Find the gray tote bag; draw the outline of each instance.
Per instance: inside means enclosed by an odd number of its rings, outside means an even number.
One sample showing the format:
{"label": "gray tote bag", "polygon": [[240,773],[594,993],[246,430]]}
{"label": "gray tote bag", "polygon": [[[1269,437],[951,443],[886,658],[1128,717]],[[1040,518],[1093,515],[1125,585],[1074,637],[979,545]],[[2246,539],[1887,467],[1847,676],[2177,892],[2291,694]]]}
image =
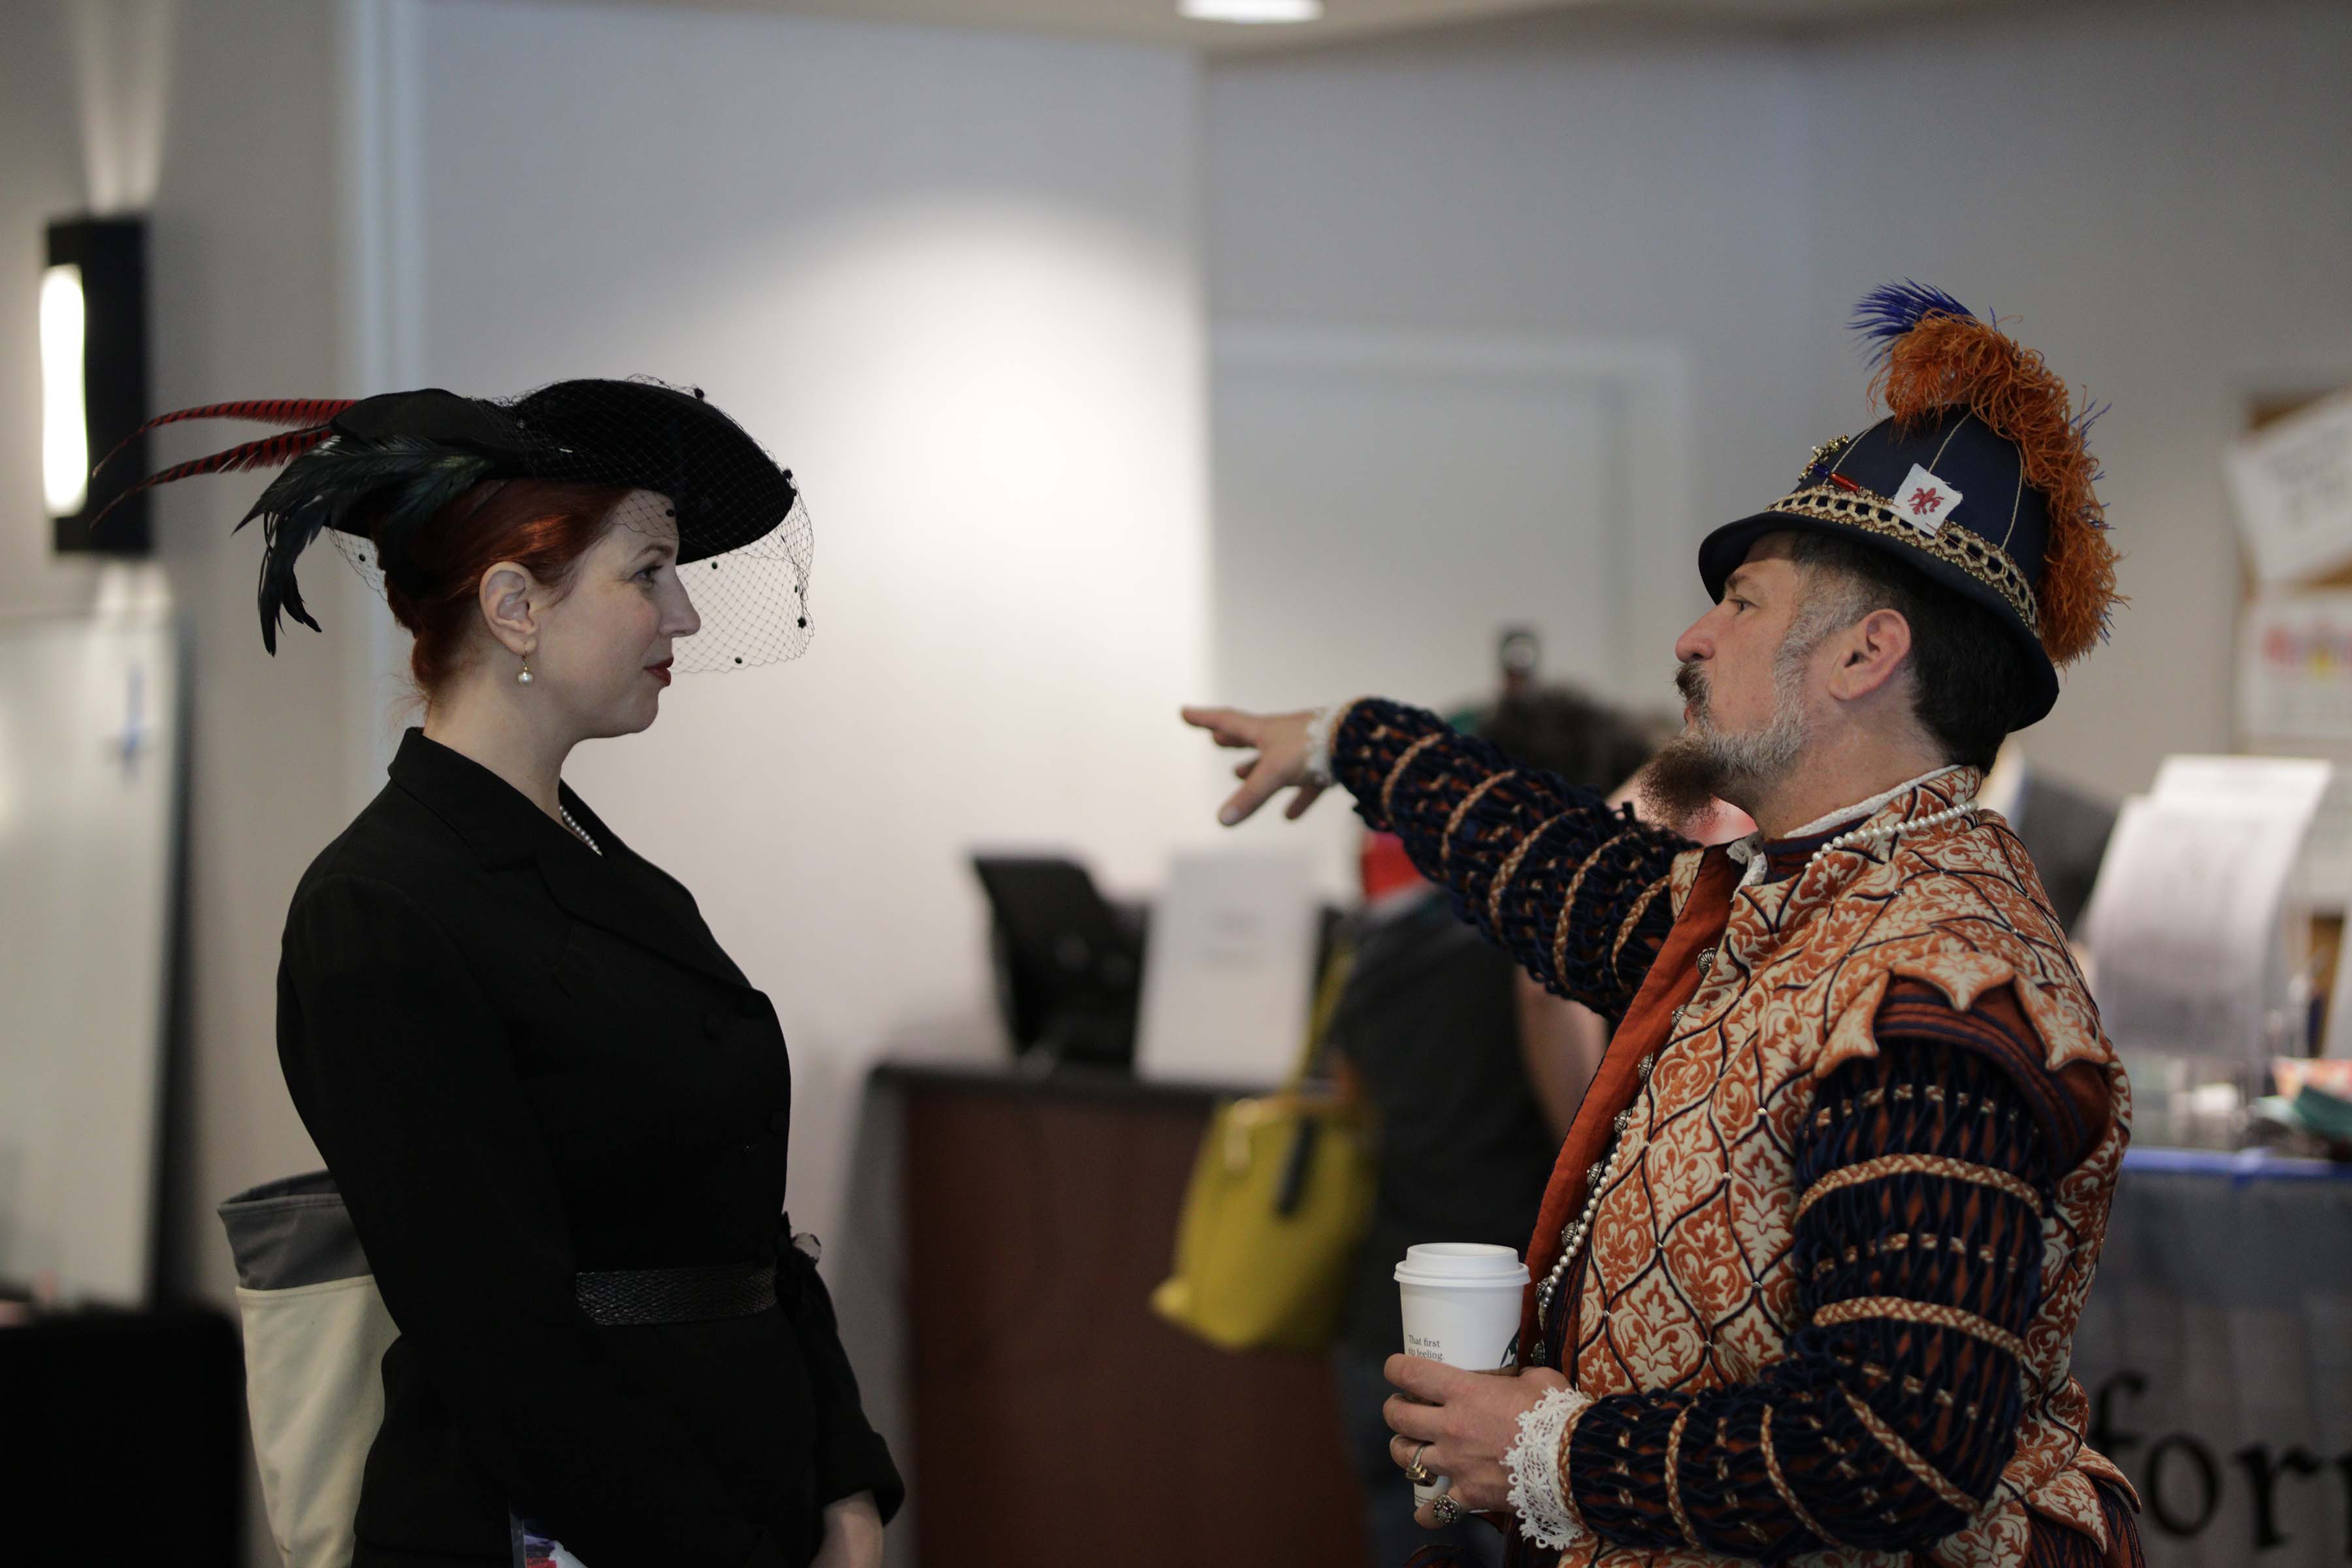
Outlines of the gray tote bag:
{"label": "gray tote bag", "polygon": [[218,1206],[236,1263],[251,1424],[270,1530],[288,1568],[347,1568],[354,1551],[353,1527],[364,1462],[383,1416],[381,1359],[396,1334],[333,1179],[321,1172],[279,1179],[239,1194]]}

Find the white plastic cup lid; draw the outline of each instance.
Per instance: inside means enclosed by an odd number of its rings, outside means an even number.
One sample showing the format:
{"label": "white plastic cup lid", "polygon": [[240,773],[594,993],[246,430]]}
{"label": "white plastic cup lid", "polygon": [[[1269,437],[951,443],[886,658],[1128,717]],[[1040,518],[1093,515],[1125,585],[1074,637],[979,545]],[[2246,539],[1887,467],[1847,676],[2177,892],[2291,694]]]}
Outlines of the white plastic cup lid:
{"label": "white plastic cup lid", "polygon": [[1397,1282],[1470,1288],[1524,1286],[1529,1276],[1517,1251],[1509,1247],[1470,1243],[1432,1243],[1412,1246],[1393,1273]]}

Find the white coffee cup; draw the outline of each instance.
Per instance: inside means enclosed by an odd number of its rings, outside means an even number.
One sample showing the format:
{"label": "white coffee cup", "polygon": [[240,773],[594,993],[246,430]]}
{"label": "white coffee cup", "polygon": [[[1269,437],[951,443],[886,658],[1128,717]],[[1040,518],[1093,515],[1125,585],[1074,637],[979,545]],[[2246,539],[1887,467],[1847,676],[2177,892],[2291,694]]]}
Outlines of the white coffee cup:
{"label": "white coffee cup", "polygon": [[[1468,1370],[1488,1372],[1515,1367],[1528,1271],[1517,1252],[1508,1247],[1470,1243],[1433,1243],[1412,1246],[1393,1274],[1401,1290],[1405,1352]],[[1430,1484],[1414,1486],[1416,1503],[1427,1502],[1446,1490],[1450,1483],[1442,1475]]]}

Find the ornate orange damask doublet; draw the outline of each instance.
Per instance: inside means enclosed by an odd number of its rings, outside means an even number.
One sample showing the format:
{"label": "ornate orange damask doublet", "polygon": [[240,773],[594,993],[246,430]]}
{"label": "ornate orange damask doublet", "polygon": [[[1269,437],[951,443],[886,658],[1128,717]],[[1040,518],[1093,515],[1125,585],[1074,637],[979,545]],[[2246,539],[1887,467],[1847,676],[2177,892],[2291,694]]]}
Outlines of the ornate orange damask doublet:
{"label": "ornate orange damask doublet", "polygon": [[[1878,1054],[1873,1026],[1892,984],[1925,982],[1959,1011],[2008,986],[2054,1076],[2068,1070],[2101,1116],[2087,1153],[2057,1178],[2053,1202],[2030,1193],[2043,1236],[2042,1297],[2023,1337],[1958,1310],[1906,1299],[1841,1300],[1815,1321],[1894,1320],[1956,1330],[2011,1352],[2021,1370],[2023,1417],[2015,1448],[1989,1500],[1979,1507],[1859,1405],[1877,1439],[1971,1518],[1927,1555],[1951,1568],[2016,1568],[2029,1560],[2032,1513],[2059,1521],[2106,1546],[2109,1535],[2093,1480],[2129,1492],[2118,1471],[2085,1444],[2086,1396],[2070,1373],[2072,1338],[2095,1265],[2129,1126],[2129,1089],[2037,878],[2018,840],[1996,814],[1984,811],[1846,848],[1824,848],[1798,874],[1775,881],[1751,876],[1730,893],[1728,911],[1694,907],[1695,889],[1730,879],[1701,873],[1718,848],[1677,858],[1670,884],[1677,922],[1723,921],[1720,944],[1637,1092],[1575,1274],[1569,1371],[1587,1394],[1692,1393],[1757,1381],[1801,1327],[1793,1238],[1799,1216],[1832,1187],[1902,1173],[1995,1184],[2000,1173],[1923,1154],[1895,1154],[1800,1189],[1795,1151],[1821,1082],[1842,1065]],[[1976,791],[1977,774],[1958,768],[1928,778],[1878,808],[1872,827],[1931,816]],[[1560,1559],[1570,1568],[1599,1563],[1696,1568],[1723,1559],[1695,1548],[1633,1549],[1588,1536]],[[1842,1547],[1794,1559],[1808,1564],[1899,1564],[1914,1554]],[[1923,1228],[1874,1244],[1929,1248],[1967,1245]],[[1766,1415],[1763,1444],[1770,1464],[1772,1417]]]}

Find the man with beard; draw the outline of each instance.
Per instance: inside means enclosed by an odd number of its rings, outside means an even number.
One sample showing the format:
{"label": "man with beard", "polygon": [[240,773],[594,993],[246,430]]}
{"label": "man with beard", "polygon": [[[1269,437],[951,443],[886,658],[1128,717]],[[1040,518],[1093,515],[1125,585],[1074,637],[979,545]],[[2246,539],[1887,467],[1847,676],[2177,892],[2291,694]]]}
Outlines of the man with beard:
{"label": "man with beard", "polygon": [[2089,650],[2116,597],[2080,414],[2039,357],[1943,294],[1906,284],[1872,294],[1858,322],[1879,342],[1886,420],[1816,449],[1792,494],[1708,536],[1699,563],[1715,605],[1676,644],[1686,725],[1647,779],[1663,821],[1717,795],[1757,820],[1749,839],[1705,851],[1449,731],[1434,716],[1377,699],[1286,717],[1190,710],[1224,744],[1256,749],[1222,816],[1234,823],[1287,787],[1294,817],[1335,781],[1538,980],[1620,1022],[1554,1171],[1533,1242],[1518,1378],[1483,1376],[1400,1355],[1389,1363],[1393,1459],[1417,1479],[1450,1478],[1423,1523],[1486,1511],[1517,1537],[1519,1560],[1684,1566],[1744,1561],[2049,1568],[2140,1561],[2130,1487],[2084,1439],[2088,1410],[2069,1359],[2128,1129],[2128,1089],[2036,876],[2016,838],[1974,795],[2004,736],[2051,710],[2060,666]]}

